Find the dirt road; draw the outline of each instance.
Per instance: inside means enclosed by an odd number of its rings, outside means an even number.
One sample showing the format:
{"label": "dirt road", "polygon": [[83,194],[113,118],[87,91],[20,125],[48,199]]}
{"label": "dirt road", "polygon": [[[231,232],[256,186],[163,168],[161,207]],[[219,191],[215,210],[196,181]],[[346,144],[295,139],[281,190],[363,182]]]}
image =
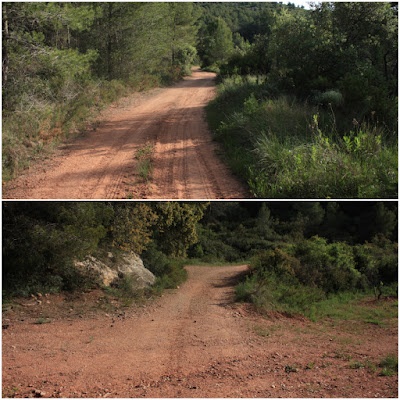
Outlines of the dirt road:
{"label": "dirt road", "polygon": [[397,349],[396,329],[387,330],[375,326],[363,328],[357,335],[357,340],[350,334],[332,327],[282,317],[278,320],[262,318],[247,306],[234,304],[234,283],[247,270],[246,266],[223,267],[188,267],[188,280],[182,287],[165,295],[146,307],[132,311],[123,318],[102,315],[92,319],[86,318],[57,319],[45,325],[25,319],[8,322],[9,326],[3,330],[3,397],[25,397],[183,397],[397,397],[397,376],[381,376],[364,368],[350,368],[348,355],[354,360],[375,360]]}
{"label": "dirt road", "polygon": [[[194,199],[241,198],[248,197],[247,192],[221,161],[216,153],[217,145],[212,142],[211,136],[204,118],[204,107],[215,95],[214,80],[215,74],[196,70],[192,76],[171,87],[159,90],[153,96],[145,96],[129,106],[114,109],[108,120],[102,123],[94,132],[89,132],[66,147],[49,161],[42,165],[36,165],[31,168],[18,179],[6,185],[3,189],[3,198],[57,199],[147,198],[154,199]],[[138,169],[138,154],[145,148],[152,149],[151,164],[153,168],[153,179],[147,183],[146,176],[141,175]]]}

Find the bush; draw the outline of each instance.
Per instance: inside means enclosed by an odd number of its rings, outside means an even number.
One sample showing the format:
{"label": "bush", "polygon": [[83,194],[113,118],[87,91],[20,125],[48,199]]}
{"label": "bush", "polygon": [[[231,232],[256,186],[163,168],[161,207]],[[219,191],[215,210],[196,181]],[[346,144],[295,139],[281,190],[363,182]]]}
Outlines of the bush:
{"label": "bush", "polygon": [[[351,246],[342,242],[328,243],[326,239],[316,236],[310,239],[304,239],[294,245],[282,243],[274,248],[262,252],[254,257],[250,265],[251,276],[236,287],[236,297],[238,301],[250,301],[263,310],[272,310],[281,312],[308,315],[311,319],[316,319],[318,303],[325,309],[333,309],[335,303],[342,303],[351,300],[360,290],[369,291],[378,285],[380,291],[386,290],[388,294],[395,292],[394,284],[397,288],[397,245],[383,238],[376,238],[377,244],[370,244]],[[319,314],[323,313],[322,307]]]}
{"label": "bush", "polygon": [[329,90],[322,93],[320,93],[315,96],[315,100],[316,104],[318,104],[336,106],[336,107],[342,105],[344,100],[343,96],[339,91],[333,90]]}
{"label": "bush", "polygon": [[[280,96],[276,98],[273,87],[267,80],[257,81],[256,77],[234,75],[222,81],[218,89],[219,95],[207,108],[207,114],[215,138],[223,144],[227,160],[234,172],[241,176],[248,184],[253,195],[260,198],[397,198],[398,167],[397,152],[397,143],[387,142],[385,138],[387,131],[383,126],[363,124],[353,121],[341,111],[339,121],[332,113],[330,107],[326,110],[297,101],[294,97]],[[341,94],[335,91],[328,91],[320,95],[319,101],[341,103]]]}
{"label": "bush", "polygon": [[158,250],[156,244],[153,242],[151,242],[141,256],[145,266],[157,277],[160,277],[169,273],[170,271],[170,261],[165,254]]}
{"label": "bush", "polygon": [[175,288],[184,282],[187,278],[187,272],[185,268],[184,269],[184,264],[182,260],[169,260],[168,265],[168,272],[160,276],[156,281],[155,286],[155,290],[171,289]]}
{"label": "bush", "polygon": [[398,283],[398,258],[397,251],[398,245],[387,240],[387,239],[383,241],[376,238],[373,242],[362,245],[357,245],[353,247],[353,253],[357,268],[363,276],[364,287],[375,288],[379,297],[388,289],[390,293],[394,290],[390,287],[394,285],[397,287]]}

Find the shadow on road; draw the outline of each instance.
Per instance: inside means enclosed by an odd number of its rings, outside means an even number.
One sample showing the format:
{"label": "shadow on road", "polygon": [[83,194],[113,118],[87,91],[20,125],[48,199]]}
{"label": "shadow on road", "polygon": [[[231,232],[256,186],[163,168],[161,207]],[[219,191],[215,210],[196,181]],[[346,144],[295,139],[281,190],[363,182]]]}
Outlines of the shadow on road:
{"label": "shadow on road", "polygon": [[216,288],[230,287],[234,287],[235,286],[239,283],[244,280],[247,275],[249,275],[250,271],[246,269],[247,270],[241,271],[231,276],[224,278],[220,279],[218,283],[213,284],[212,286]]}

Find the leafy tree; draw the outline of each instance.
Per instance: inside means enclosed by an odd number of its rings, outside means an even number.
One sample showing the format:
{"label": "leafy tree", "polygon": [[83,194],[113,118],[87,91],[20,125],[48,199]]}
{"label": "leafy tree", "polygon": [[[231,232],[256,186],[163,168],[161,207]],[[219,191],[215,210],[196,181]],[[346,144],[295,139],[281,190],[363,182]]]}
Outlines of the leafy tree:
{"label": "leafy tree", "polygon": [[90,27],[94,17],[93,8],[89,5],[76,5],[72,3],[3,3],[3,63],[3,101],[8,109],[20,100],[32,101],[32,97],[45,99],[47,92],[56,88],[60,94],[63,86],[70,80],[75,80],[90,73],[90,65],[96,56],[96,52],[92,50],[83,54],[73,48],[73,35],[76,35]]}
{"label": "leafy tree", "polygon": [[70,290],[85,284],[84,278],[72,265],[73,259],[79,259],[97,248],[98,244],[106,236],[106,229],[103,224],[107,224],[112,214],[106,205],[100,203],[80,202],[58,202],[54,203],[42,202],[8,202],[3,204],[3,287],[6,291],[18,294],[27,294],[44,290],[51,292],[63,289]]}
{"label": "leafy tree", "polygon": [[198,28],[195,23],[199,16],[198,10],[194,8],[193,3],[168,3],[169,8],[168,39],[170,44],[171,62],[173,66],[178,62],[177,57],[178,53],[191,46],[191,53],[195,42]]}
{"label": "leafy tree", "polygon": [[138,254],[141,254],[142,252],[151,241],[152,228],[157,221],[157,216],[150,206],[145,203],[115,203],[113,206],[114,212],[114,216],[109,229],[109,233],[111,237],[111,241],[112,245],[122,250],[129,251],[133,251]]}
{"label": "leafy tree", "polygon": [[263,203],[259,211],[257,219],[257,228],[260,234],[261,234],[265,237],[268,237],[272,235],[273,231],[274,221],[272,217],[271,212],[267,206],[266,203]]}
{"label": "leafy tree", "polygon": [[198,241],[196,226],[199,220],[202,218],[204,211],[207,207],[207,203],[190,203],[166,202],[156,204],[155,209],[158,217],[157,224],[157,230],[154,235],[162,251],[168,255],[174,257],[185,257],[189,247]]}
{"label": "leafy tree", "polygon": [[200,42],[198,45],[198,51],[204,65],[221,64],[227,61],[233,52],[234,48],[232,33],[225,21],[221,18],[216,18],[212,20],[200,30]]}

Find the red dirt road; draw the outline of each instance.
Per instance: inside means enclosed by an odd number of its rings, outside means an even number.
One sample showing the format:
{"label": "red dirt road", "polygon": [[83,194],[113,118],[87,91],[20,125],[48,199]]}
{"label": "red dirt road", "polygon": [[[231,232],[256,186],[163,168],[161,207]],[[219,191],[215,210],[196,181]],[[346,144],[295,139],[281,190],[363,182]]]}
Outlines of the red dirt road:
{"label": "red dirt road", "polygon": [[[89,132],[66,147],[49,161],[41,165],[35,165],[20,177],[3,187],[3,198],[54,199],[91,199],[134,198],[165,199],[194,199],[242,198],[249,197],[244,187],[232,174],[216,154],[217,145],[213,143],[204,116],[204,107],[215,95],[214,74],[195,70],[193,75],[171,87],[156,91],[153,95],[143,97],[126,107],[113,110],[107,121],[103,122],[94,132]],[[153,147],[151,163],[154,169],[153,180],[146,184],[138,172],[137,152],[146,147]]]}
{"label": "red dirt road", "polygon": [[365,368],[351,369],[349,359],[375,362],[390,353],[397,354],[397,326],[385,329],[375,326],[366,326],[355,335],[349,332],[352,324],[346,320],[347,330],[332,326],[285,318],[265,319],[251,311],[250,307],[233,303],[235,281],[247,270],[246,266],[188,267],[189,279],[180,288],[165,295],[146,307],[129,311],[124,319],[98,315],[94,318],[60,318],[46,324],[39,324],[33,320],[7,319],[9,326],[3,330],[3,397],[14,397],[182,397],[397,397],[397,376],[382,376]]}

